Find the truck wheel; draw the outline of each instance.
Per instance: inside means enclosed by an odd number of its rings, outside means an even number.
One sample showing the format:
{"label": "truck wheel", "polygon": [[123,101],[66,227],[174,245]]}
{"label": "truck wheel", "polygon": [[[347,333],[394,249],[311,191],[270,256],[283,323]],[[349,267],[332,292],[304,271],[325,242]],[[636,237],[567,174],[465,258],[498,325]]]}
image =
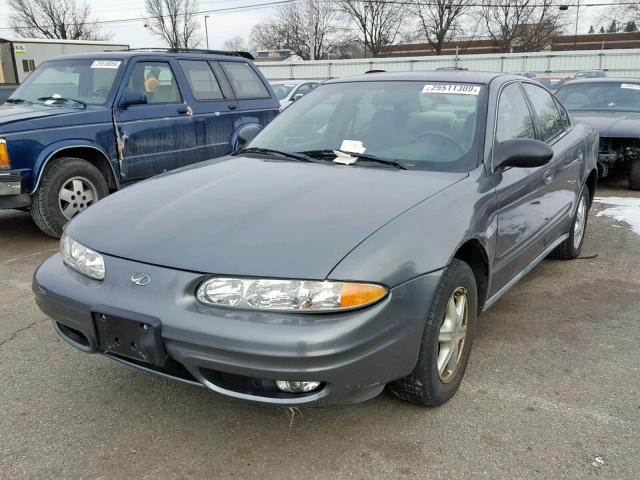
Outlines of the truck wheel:
{"label": "truck wheel", "polygon": [[633,190],[640,190],[640,159],[632,160],[629,178],[629,188]]}
{"label": "truck wheel", "polygon": [[76,215],[108,194],[108,187],[105,179],[101,173],[95,166],[84,160],[77,158],[65,157],[56,160],[51,166],[46,168],[39,186],[32,196],[31,214],[37,226],[47,235],[58,238],[62,234],[63,226]]}
{"label": "truck wheel", "polygon": [[444,273],[437,288],[427,318],[417,363],[412,373],[408,376],[389,385],[390,391],[403,400],[423,406],[437,406],[449,400],[456,392],[464,375],[475,333],[477,314],[477,289],[474,275],[469,265],[459,259],[454,259]]}
{"label": "truck wheel", "polygon": [[578,204],[569,232],[569,237],[564,241],[551,253],[550,257],[561,260],[572,260],[576,258],[580,255],[586,230],[589,208],[589,192],[588,187],[584,186],[579,197]]}

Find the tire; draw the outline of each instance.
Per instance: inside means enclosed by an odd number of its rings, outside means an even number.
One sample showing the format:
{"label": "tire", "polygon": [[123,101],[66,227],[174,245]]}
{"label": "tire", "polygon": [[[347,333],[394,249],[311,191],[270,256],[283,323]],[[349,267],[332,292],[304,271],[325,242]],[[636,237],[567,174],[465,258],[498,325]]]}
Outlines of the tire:
{"label": "tire", "polygon": [[[551,253],[550,257],[555,259],[564,260],[572,260],[576,258],[580,255],[586,231],[590,201],[588,188],[584,186],[580,194],[577,207],[569,231],[569,237],[564,241]],[[582,222],[582,230],[576,228],[578,222]],[[582,205],[585,209],[582,211]]]}
{"label": "tire", "polygon": [[629,176],[629,188],[632,190],[640,190],[640,159],[632,160]]}
{"label": "tire", "polygon": [[[477,286],[473,272],[468,264],[455,258],[444,273],[439,283],[427,316],[416,366],[411,374],[404,378],[389,384],[390,391],[403,400],[423,406],[435,406],[443,404],[455,394],[462,380],[466,368],[475,334],[477,319]],[[461,330],[451,327],[450,316],[448,306],[452,300],[455,306],[460,306],[455,297],[463,293],[466,299],[466,310],[462,324],[466,321],[466,335],[462,343],[457,334]],[[441,353],[445,359],[453,344],[462,345],[461,351],[458,355],[458,360],[453,368],[438,368],[438,360]],[[443,329],[454,333],[445,337],[454,339],[447,349],[447,342],[440,342],[441,331],[445,333]],[[450,362],[441,361],[441,365],[450,365]]]}
{"label": "tire", "polygon": [[[32,196],[31,215],[38,228],[48,235],[58,239],[62,233],[63,227],[71,218],[109,194],[106,181],[101,172],[92,164],[79,158],[65,157],[54,161],[54,163],[46,168],[39,186]],[[80,195],[74,190],[81,184]],[[69,199],[68,203],[64,198]]]}

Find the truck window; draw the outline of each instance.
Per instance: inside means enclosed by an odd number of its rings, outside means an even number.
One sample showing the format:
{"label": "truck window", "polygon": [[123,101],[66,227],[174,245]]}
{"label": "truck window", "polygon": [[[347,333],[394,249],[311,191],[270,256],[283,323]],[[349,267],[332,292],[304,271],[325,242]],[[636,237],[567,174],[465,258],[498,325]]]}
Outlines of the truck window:
{"label": "truck window", "polygon": [[195,99],[199,101],[207,101],[223,99],[223,95],[219,84],[208,62],[204,61],[181,60],[179,62],[184,72]]}
{"label": "truck window", "polygon": [[231,84],[237,99],[253,99],[270,98],[269,93],[259,77],[249,64],[242,62],[220,62]]}
{"label": "truck window", "polygon": [[127,91],[131,93],[146,93],[148,104],[182,103],[182,98],[174,74],[169,64],[165,62],[138,62],[134,67],[129,79]]}

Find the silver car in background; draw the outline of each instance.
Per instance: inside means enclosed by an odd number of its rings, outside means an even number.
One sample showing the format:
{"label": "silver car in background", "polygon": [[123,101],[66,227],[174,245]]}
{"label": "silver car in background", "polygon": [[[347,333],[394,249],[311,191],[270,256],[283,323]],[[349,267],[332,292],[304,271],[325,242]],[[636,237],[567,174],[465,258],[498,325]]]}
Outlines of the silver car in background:
{"label": "silver car in background", "polygon": [[282,110],[287,107],[292,103],[311,91],[318,86],[322,82],[319,80],[282,80],[280,81],[271,81],[269,82],[275,93],[277,98],[280,102],[281,107],[279,108]]}

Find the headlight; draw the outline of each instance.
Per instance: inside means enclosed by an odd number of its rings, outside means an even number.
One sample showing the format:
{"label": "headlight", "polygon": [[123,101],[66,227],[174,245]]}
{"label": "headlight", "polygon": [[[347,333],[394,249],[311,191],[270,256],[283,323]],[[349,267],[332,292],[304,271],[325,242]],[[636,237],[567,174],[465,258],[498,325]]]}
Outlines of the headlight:
{"label": "headlight", "polygon": [[101,254],[84,246],[67,235],[63,233],[60,240],[60,249],[65,263],[72,268],[82,274],[97,280],[104,280],[105,272],[104,260]]}
{"label": "headlight", "polygon": [[269,279],[250,279],[215,277],[207,280],[200,285],[196,293],[197,299],[207,305],[264,310],[315,312],[337,311],[362,307],[373,304],[384,297],[387,293],[387,289],[380,285],[364,283]]}

